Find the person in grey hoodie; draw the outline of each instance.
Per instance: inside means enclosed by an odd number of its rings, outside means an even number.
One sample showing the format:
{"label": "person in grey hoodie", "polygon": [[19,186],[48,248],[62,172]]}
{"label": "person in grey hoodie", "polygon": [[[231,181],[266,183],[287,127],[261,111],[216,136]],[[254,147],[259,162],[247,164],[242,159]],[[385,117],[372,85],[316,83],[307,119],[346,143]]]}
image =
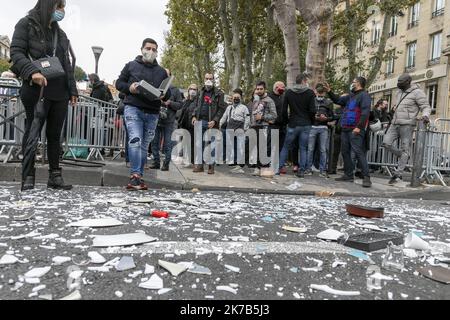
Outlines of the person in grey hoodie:
{"label": "person in grey hoodie", "polygon": [[[397,95],[397,103],[393,110],[394,114],[389,128],[384,138],[383,145],[384,148],[399,157],[398,166],[393,176],[389,182],[391,185],[396,183],[401,179],[409,159],[413,133],[418,120],[422,120],[426,123],[429,123],[429,119],[431,112],[431,108],[428,100],[425,94],[418,85],[412,85],[412,77],[406,73],[399,77],[398,82],[399,91]],[[400,141],[400,150],[393,144],[399,139]],[[422,112],[422,117],[418,116]]]}
{"label": "person in grey hoodie", "polygon": [[267,143],[268,149],[266,150],[270,150],[271,142],[270,125],[274,124],[277,118],[277,112],[275,102],[267,95],[267,84],[263,81],[259,81],[256,85],[254,98],[252,103],[249,105],[250,117],[250,128],[256,130],[258,151],[258,166],[255,170],[254,175],[260,175],[261,171],[261,168],[266,168],[270,167],[270,164],[262,164],[260,158],[259,149],[264,141],[260,141],[260,132],[263,131]]}

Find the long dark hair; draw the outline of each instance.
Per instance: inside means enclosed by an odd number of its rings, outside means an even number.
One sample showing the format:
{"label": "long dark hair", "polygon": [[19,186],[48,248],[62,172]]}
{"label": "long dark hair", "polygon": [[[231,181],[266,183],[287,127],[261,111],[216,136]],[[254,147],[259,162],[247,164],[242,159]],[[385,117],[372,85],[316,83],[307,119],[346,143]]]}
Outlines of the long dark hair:
{"label": "long dark hair", "polygon": [[50,23],[52,15],[55,9],[61,7],[65,6],[67,0],[38,0],[37,4],[33,9],[29,11],[29,15],[33,16],[38,19],[44,31],[47,29]]}

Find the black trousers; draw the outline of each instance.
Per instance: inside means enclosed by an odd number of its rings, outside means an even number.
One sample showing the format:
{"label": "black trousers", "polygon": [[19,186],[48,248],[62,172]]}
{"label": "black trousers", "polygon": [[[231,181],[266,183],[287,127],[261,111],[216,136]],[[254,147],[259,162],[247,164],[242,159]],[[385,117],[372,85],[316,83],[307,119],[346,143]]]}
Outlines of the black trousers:
{"label": "black trousers", "polygon": [[44,100],[43,104],[39,103],[35,106],[25,106],[26,114],[26,129],[22,144],[23,155],[22,168],[22,176],[24,180],[28,176],[35,176],[35,158],[40,135],[44,124],[47,123],[46,129],[47,143],[47,151],[50,170],[55,170],[59,169],[59,163],[61,148],[60,140],[63,127],[68,111],[68,101],[58,101]]}

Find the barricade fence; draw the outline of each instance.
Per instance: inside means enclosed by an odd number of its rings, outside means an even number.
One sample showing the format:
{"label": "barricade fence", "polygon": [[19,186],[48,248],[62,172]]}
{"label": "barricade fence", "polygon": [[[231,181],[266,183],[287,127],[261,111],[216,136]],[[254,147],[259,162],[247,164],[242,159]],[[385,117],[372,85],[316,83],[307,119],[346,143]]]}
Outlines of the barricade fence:
{"label": "barricade fence", "polygon": [[[126,140],[126,132],[122,117],[117,115],[117,105],[98,100],[85,96],[79,96],[77,106],[69,105],[67,118],[61,139],[65,152],[65,156],[76,159],[81,158],[88,160],[95,158],[104,161],[103,150],[118,152],[125,151]],[[6,155],[4,159],[5,163],[12,160],[17,160],[20,153],[26,122],[25,110],[18,96],[18,87],[8,88],[0,86],[0,155]],[[450,123],[450,119],[438,119],[430,127],[426,134],[426,145],[424,155],[423,175],[429,180],[436,179],[445,185],[443,174],[450,173]],[[383,141],[386,130],[376,133],[370,132],[370,149],[367,154],[369,165],[383,167],[390,174],[397,165],[399,159],[383,147]],[[411,154],[407,167],[412,168],[416,145],[417,129],[413,134]],[[41,134],[41,144],[45,155],[45,126]]]}

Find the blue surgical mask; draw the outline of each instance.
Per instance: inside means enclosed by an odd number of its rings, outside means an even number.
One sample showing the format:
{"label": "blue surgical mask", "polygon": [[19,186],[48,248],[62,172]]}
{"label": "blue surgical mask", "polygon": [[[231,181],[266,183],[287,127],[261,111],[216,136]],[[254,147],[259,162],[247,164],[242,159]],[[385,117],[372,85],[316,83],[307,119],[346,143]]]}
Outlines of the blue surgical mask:
{"label": "blue surgical mask", "polygon": [[59,22],[63,20],[65,16],[65,11],[57,10],[53,12],[52,16],[51,21],[55,22]]}

